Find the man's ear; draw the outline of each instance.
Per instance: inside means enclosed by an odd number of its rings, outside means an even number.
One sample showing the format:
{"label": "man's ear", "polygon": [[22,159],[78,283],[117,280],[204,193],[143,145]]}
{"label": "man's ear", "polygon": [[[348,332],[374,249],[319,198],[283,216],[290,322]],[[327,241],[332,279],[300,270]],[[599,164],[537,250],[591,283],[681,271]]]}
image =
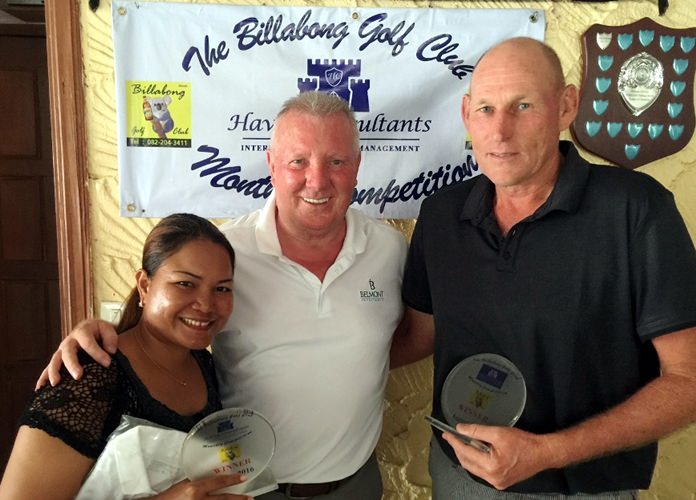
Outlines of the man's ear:
{"label": "man's ear", "polygon": [[465,94],[462,98],[461,109],[461,117],[466,129],[468,130],[468,126],[469,116],[470,111],[471,99],[469,94]]}
{"label": "man's ear", "polygon": [[357,178],[357,176],[359,169],[361,161],[361,153],[362,152],[358,151],[356,161],[356,167],[354,183],[353,187],[355,188],[356,187],[358,183]]}
{"label": "man's ear", "polygon": [[271,151],[272,150],[268,149],[266,151],[266,162],[268,170],[271,176],[271,180],[273,178],[274,170]]}
{"label": "man's ear", "polygon": [[567,129],[573,122],[577,116],[579,104],[579,97],[577,88],[573,85],[569,83],[563,90],[561,97],[559,120],[559,130],[562,131]]}

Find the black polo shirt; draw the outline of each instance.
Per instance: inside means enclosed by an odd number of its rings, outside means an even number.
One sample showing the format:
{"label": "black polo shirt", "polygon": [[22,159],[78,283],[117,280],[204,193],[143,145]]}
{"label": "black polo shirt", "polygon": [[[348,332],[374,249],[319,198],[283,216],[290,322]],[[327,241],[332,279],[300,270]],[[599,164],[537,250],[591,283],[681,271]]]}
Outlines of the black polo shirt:
{"label": "black polo shirt", "polygon": [[[527,386],[527,404],[516,427],[535,433],[546,433],[565,428],[616,405],[659,374],[658,360],[650,338],[696,325],[696,252],[670,192],[644,173],[585,163],[571,143],[563,141],[559,147],[566,158],[551,196],[534,214],[515,225],[504,238],[492,213],[494,186],[484,175],[439,191],[424,201],[411,243],[403,288],[404,301],[412,308],[434,315],[435,330],[433,414],[441,419],[440,392],[450,370],[461,360],[476,353],[491,352],[510,358],[523,373]],[[524,492],[590,493],[648,488],[658,449],[655,444],[559,470],[545,471],[509,489]],[[450,446],[436,434],[444,452],[458,464]]]}

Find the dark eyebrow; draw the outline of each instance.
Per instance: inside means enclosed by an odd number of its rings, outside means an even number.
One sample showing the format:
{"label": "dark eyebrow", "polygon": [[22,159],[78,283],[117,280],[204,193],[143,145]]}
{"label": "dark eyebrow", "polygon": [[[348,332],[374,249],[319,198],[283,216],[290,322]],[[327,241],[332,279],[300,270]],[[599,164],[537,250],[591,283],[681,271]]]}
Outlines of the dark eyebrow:
{"label": "dark eyebrow", "polygon": [[[180,270],[173,270],[174,273],[177,273],[184,274],[193,278],[195,278],[199,280],[203,278],[202,277],[194,273],[188,271]],[[230,282],[234,281],[232,277],[228,277],[218,281],[218,283],[223,283]]]}
{"label": "dark eyebrow", "polygon": [[201,276],[191,272],[183,270],[173,270],[174,274],[175,273],[185,274],[186,275],[194,278],[201,279]]}

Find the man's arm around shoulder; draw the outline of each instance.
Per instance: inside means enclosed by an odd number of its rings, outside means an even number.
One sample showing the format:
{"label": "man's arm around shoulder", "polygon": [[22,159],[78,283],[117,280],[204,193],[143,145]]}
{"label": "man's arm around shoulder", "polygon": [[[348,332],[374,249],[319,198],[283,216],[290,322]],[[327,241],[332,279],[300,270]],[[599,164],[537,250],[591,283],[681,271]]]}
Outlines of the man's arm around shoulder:
{"label": "man's arm around shoulder", "polygon": [[434,323],[432,315],[418,311],[406,305],[403,319],[394,334],[391,347],[390,356],[390,368],[395,368],[418,361],[432,354],[434,342]]}

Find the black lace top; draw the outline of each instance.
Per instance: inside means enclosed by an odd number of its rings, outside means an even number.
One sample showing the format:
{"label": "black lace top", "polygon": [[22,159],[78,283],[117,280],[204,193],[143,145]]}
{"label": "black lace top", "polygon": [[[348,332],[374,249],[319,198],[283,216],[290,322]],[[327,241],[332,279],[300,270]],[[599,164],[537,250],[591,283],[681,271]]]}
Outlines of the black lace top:
{"label": "black lace top", "polygon": [[221,408],[212,357],[207,350],[191,351],[202,371],[208,391],[207,404],[201,412],[190,416],[182,416],[153,398],[132,368],[127,358],[117,351],[109,368],[104,368],[82,352],[79,360],[84,368],[82,379],[75,381],[63,367],[62,382],[55,387],[45,386],[36,393],[20,418],[20,424],[40,429],[62,441],[83,455],[96,459],[106,446],[107,437],[118,427],[122,415],[130,415],[167,427],[187,432],[202,418]]}

